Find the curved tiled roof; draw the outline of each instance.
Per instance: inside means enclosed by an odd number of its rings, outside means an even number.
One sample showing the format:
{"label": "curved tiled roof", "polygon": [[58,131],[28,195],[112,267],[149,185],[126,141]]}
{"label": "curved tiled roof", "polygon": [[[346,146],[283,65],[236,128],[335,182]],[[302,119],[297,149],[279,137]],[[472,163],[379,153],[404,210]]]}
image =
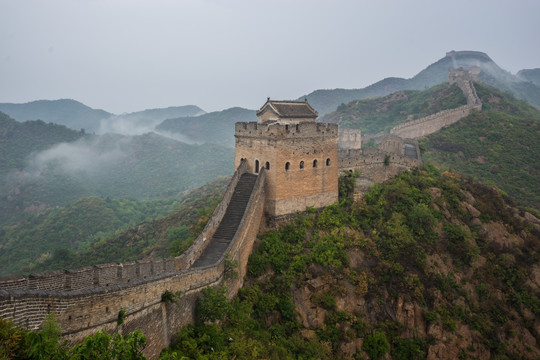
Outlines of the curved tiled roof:
{"label": "curved tiled roof", "polygon": [[282,101],[268,100],[261,108],[257,113],[257,117],[264,112],[270,107],[275,112],[282,118],[316,118],[319,114],[305,101]]}

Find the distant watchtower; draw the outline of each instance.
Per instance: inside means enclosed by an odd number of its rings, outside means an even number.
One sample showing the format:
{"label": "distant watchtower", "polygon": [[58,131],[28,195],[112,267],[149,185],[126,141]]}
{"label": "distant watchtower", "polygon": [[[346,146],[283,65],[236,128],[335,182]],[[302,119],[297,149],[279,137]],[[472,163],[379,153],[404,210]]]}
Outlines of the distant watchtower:
{"label": "distant watchtower", "polygon": [[257,174],[263,166],[267,173],[265,211],[269,216],[279,216],[305,210],[309,205],[318,208],[333,204],[338,198],[338,128],[337,124],[316,123],[317,113],[306,101],[276,101],[268,99],[257,113],[258,122],[236,122],[235,136],[236,140],[235,153],[235,168],[243,158],[247,160],[249,172]]}

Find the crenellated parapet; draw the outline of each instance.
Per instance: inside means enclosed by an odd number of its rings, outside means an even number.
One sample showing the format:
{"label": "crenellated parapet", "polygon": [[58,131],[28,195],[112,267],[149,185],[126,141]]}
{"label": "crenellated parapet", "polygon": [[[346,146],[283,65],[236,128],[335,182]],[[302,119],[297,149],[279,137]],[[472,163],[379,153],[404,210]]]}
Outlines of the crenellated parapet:
{"label": "crenellated parapet", "polygon": [[272,139],[277,139],[281,140],[288,139],[323,137],[337,137],[338,133],[338,124],[323,123],[307,122],[295,124],[285,124],[277,122],[272,123],[240,122],[235,124],[235,137],[242,137],[263,138]]}

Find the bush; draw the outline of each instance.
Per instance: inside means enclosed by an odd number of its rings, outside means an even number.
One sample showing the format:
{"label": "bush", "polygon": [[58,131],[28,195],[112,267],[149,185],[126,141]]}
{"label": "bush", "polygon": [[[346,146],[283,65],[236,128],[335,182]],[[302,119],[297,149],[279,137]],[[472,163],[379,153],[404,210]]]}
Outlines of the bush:
{"label": "bush", "polygon": [[366,352],[371,359],[379,359],[389,351],[390,347],[385,334],[383,332],[379,332],[375,331],[375,332],[365,338],[362,346],[362,350]]}
{"label": "bush", "polygon": [[212,322],[222,320],[228,315],[231,310],[231,306],[225,294],[226,294],[227,288],[223,287],[216,288],[208,287],[202,290],[202,297],[197,299],[196,306],[196,319],[202,322],[208,321]]}

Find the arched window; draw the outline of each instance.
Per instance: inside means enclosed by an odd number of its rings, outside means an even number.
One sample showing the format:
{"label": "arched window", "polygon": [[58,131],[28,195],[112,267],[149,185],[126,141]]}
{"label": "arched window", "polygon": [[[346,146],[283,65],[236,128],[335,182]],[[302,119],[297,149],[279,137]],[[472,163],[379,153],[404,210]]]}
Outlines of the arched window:
{"label": "arched window", "polygon": [[259,171],[259,162],[257,159],[255,162],[255,173],[258,173]]}
{"label": "arched window", "polygon": [[326,166],[330,166],[330,158],[327,158],[326,161]]}
{"label": "arched window", "polygon": [[285,169],[287,172],[290,168],[290,162],[287,162],[285,165]]}
{"label": "arched window", "polygon": [[317,168],[318,164],[317,160],[315,160],[317,159],[313,160],[313,168]]}
{"label": "arched window", "polygon": [[266,162],[265,166],[266,170],[269,170],[270,168],[270,163],[268,162]]}
{"label": "arched window", "polygon": [[304,167],[304,161],[301,161],[299,165],[300,169],[303,169]]}

